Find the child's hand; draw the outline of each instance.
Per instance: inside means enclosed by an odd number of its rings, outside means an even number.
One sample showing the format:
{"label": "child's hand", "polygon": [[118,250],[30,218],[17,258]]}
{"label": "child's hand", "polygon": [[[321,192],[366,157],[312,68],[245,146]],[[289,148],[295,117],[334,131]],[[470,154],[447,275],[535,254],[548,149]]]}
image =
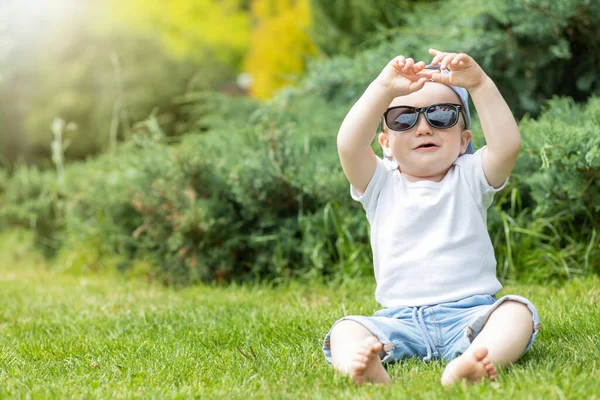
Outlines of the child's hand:
{"label": "child's hand", "polygon": [[418,90],[422,89],[429,77],[422,74],[426,65],[424,61],[415,63],[414,59],[402,56],[398,56],[390,61],[382,71],[376,80],[381,85],[386,89],[391,91],[394,97],[407,95]]}
{"label": "child's hand", "polygon": [[432,81],[462,87],[468,90],[474,89],[481,85],[487,77],[483,70],[472,57],[464,53],[454,53],[442,52],[435,49],[429,49],[429,54],[433,55],[432,66],[440,65],[441,70],[449,70],[449,74],[443,74],[439,71],[433,71],[429,70],[425,72]]}

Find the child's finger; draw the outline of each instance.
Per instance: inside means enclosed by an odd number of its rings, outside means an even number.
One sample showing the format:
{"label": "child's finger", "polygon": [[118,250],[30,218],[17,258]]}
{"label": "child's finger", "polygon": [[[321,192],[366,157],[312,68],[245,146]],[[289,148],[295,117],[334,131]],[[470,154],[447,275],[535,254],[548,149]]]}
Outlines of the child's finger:
{"label": "child's finger", "polygon": [[433,58],[431,62],[431,64],[435,66],[436,65],[444,58],[447,53],[441,52],[437,52],[437,53]]}
{"label": "child's finger", "polygon": [[469,62],[470,58],[469,56],[464,53],[459,53],[452,61],[452,65],[457,65],[455,66],[467,64]]}
{"label": "child's finger", "polygon": [[414,64],[414,59],[412,58],[407,58],[404,64],[403,71],[403,72],[407,72],[412,71],[412,68]]}
{"label": "child's finger", "polygon": [[439,73],[439,71],[438,70],[424,69],[423,70],[418,72],[417,75],[420,76],[430,79],[433,74]]}
{"label": "child's finger", "polygon": [[443,74],[439,72],[435,71],[437,72],[433,74],[430,79],[434,82],[442,83],[447,85],[450,84],[450,76],[447,74]]}
{"label": "child's finger", "polygon": [[403,56],[396,56],[389,64],[390,66],[399,72],[402,72],[402,70],[404,67],[405,61],[405,57]]}
{"label": "child's finger", "polygon": [[436,49],[430,48],[428,51],[430,55],[435,57],[437,55],[442,52]]}
{"label": "child's finger", "polygon": [[426,63],[423,61],[419,61],[413,65],[413,72],[416,74],[424,70]]}
{"label": "child's finger", "polygon": [[448,66],[456,56],[456,53],[448,53],[450,54],[446,54],[444,58],[442,60],[440,66],[441,64],[441,69],[448,69]]}
{"label": "child's finger", "polygon": [[390,64],[397,65],[403,65],[405,61],[405,57],[401,55],[400,55],[396,57],[390,62]]}
{"label": "child's finger", "polygon": [[423,77],[415,81],[410,83],[408,88],[410,93],[417,91],[423,88],[425,84],[428,80],[428,78]]}

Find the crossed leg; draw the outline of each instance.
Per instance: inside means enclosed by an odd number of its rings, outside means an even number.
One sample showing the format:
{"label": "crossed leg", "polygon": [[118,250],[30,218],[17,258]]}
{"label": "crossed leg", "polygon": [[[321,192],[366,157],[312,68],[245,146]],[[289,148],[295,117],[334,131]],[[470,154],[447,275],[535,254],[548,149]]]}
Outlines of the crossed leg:
{"label": "crossed leg", "polygon": [[495,380],[497,372],[495,366],[505,366],[516,362],[522,355],[533,333],[532,313],[527,306],[516,301],[506,301],[497,308],[489,317],[482,330],[463,354],[450,362],[442,374],[441,381],[442,385],[448,385],[460,380],[467,379],[471,382],[486,378]]}
{"label": "crossed leg", "polygon": [[[512,364],[520,358],[528,343],[533,332],[532,312],[523,304],[515,301],[506,301],[493,312],[484,326],[465,353],[450,362],[442,374],[441,381],[442,385],[448,385],[465,379],[472,383],[487,378],[494,380],[497,374],[496,365],[504,366]],[[331,335],[331,351],[333,368],[352,377],[359,384],[367,382],[390,384],[391,380],[380,360],[384,355],[383,346],[374,335],[363,326],[355,321],[347,320],[338,323],[333,329]]]}
{"label": "crossed leg", "polygon": [[382,343],[362,325],[352,320],[344,320],[335,325],[331,334],[331,354],[333,367],[337,370],[352,377],[357,383],[362,384],[367,382],[371,382],[383,384],[390,384],[391,380],[387,372],[383,367],[381,357],[384,355]]}

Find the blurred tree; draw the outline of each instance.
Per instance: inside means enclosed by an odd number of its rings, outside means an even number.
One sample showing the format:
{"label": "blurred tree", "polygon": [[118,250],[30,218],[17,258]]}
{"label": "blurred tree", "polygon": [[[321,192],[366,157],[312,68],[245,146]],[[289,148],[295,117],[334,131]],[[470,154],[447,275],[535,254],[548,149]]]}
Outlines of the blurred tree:
{"label": "blurred tree", "polygon": [[[44,17],[42,10],[34,9],[28,10],[17,0],[5,0],[0,5],[0,134],[1,158],[0,165],[4,166],[12,164],[18,159],[27,160],[23,152],[27,145],[27,138],[23,121],[27,108],[27,98],[35,89],[31,84],[29,77],[35,68],[33,61],[35,52],[39,50],[38,31],[43,30],[48,26],[48,19]],[[36,22],[34,27],[32,20]]]}
{"label": "blurred tree", "polygon": [[252,77],[252,83],[251,94],[259,98],[269,98],[276,89],[294,82],[297,78],[306,68],[307,58],[314,57],[317,53],[317,48],[308,34],[311,21],[310,7],[309,0],[252,0],[251,12],[254,24],[252,28],[252,36],[250,49],[245,61],[245,67]]}
{"label": "blurred tree", "polygon": [[0,166],[4,166],[14,163],[16,155],[21,153],[24,146],[23,139],[22,112],[18,102],[11,95],[18,91],[19,80],[17,76],[18,66],[10,61],[15,59],[15,55],[14,42],[7,37],[6,33],[8,25],[0,24],[0,34],[3,39],[0,46],[0,145],[2,157],[0,162]]}
{"label": "blurred tree", "polygon": [[[68,159],[73,160],[114,147],[115,140],[127,139],[135,123],[144,119],[156,108],[162,127],[172,136],[180,131],[177,124],[182,122],[180,115],[180,107],[174,100],[191,88],[200,89],[212,86],[212,82],[218,82],[232,78],[233,74],[220,65],[211,70],[199,68],[194,63],[184,60],[173,61],[155,39],[117,30],[105,34],[87,29],[84,25],[68,28],[72,34],[68,40],[46,42],[44,55],[39,53],[35,73],[30,77],[37,90],[29,96],[25,122],[29,138],[29,151],[35,158],[42,159],[49,157],[50,124],[55,117],[59,117],[71,123],[75,129],[70,129],[65,135],[72,143],[65,153]],[[197,73],[204,70],[203,78],[198,78]]]}
{"label": "blurred tree", "polygon": [[172,53],[184,58],[190,58],[203,62],[211,58],[230,65],[239,65],[249,43],[249,27],[248,0],[172,0],[168,2],[140,0],[107,0],[114,5],[110,9],[111,16],[117,20],[142,31],[157,36]]}
{"label": "blurred tree", "polygon": [[591,94],[600,95],[600,0],[564,0],[556,1],[544,0],[510,1],[506,0],[487,4],[489,15],[480,24],[488,31],[502,32],[503,36],[487,34],[479,49],[489,64],[489,71],[493,68],[499,72],[496,84],[507,89],[503,93],[513,104],[518,104],[517,115],[522,116],[525,112],[536,116],[540,111],[540,106],[548,99],[554,96],[569,96],[578,101],[586,101]]}
{"label": "blurred tree", "polygon": [[422,0],[418,1],[404,0],[376,0],[372,1],[352,0],[311,0],[312,15],[314,23],[311,27],[311,35],[320,50],[326,54],[331,55],[343,53],[350,54],[359,50],[361,44],[370,39],[380,41],[384,38],[380,34],[385,34],[388,29],[397,28],[406,24],[407,18],[418,3],[434,2],[436,0]]}
{"label": "blurred tree", "polygon": [[[0,160],[0,165],[14,164],[17,159],[50,165],[51,122],[58,117],[71,123],[65,134],[71,144],[66,153],[68,160],[77,159],[110,148],[116,141],[127,137],[136,122],[145,119],[154,109],[163,128],[170,135],[180,133],[184,128],[185,121],[177,98],[188,91],[218,88],[222,83],[235,81],[241,58],[241,50],[227,50],[223,43],[201,44],[199,35],[189,46],[196,46],[196,53],[174,55],[173,49],[167,49],[162,36],[153,34],[151,29],[131,29],[137,22],[128,23],[124,14],[116,13],[114,17],[105,8],[112,0],[72,4],[67,0],[57,0],[34,7],[29,1],[9,0],[0,4],[0,142],[5,161]],[[198,12],[194,25],[202,25],[204,12]],[[210,30],[219,16],[213,12],[213,18],[206,28]],[[237,54],[225,61],[228,53]],[[127,10],[125,1],[121,9]]]}

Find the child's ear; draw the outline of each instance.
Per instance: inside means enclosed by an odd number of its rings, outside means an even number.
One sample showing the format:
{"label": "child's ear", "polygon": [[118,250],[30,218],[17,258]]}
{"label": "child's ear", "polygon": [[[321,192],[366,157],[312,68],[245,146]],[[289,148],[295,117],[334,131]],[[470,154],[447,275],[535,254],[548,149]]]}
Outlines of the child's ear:
{"label": "child's ear", "polygon": [[470,130],[466,129],[462,131],[461,136],[461,144],[460,155],[465,154],[467,147],[469,143],[472,138],[472,134]]}
{"label": "child's ear", "polygon": [[380,132],[378,136],[378,140],[381,146],[386,157],[390,158],[394,157],[392,155],[391,149],[389,145],[389,139],[386,133],[384,132]]}

